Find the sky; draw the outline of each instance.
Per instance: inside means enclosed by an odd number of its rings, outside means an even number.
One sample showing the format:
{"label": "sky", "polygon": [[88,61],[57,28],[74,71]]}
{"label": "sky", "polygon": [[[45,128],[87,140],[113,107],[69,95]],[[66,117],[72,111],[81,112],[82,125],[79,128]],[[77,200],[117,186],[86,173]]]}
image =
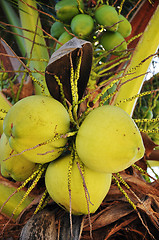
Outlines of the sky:
{"label": "sky", "polygon": [[[149,73],[147,75],[146,73],[145,80],[148,80],[156,74],[159,73],[159,57],[156,55],[152,60],[148,70]],[[153,169],[157,174],[159,177],[159,167],[153,167]],[[156,178],[155,175],[151,170],[152,169],[148,169],[148,173],[155,178]]]}

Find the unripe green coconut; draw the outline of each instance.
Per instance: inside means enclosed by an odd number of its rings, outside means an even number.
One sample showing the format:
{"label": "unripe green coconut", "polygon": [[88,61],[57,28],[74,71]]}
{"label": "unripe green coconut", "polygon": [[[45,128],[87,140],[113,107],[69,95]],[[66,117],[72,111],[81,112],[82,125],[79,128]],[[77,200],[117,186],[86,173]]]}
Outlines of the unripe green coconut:
{"label": "unripe green coconut", "polygon": [[[65,23],[69,23],[74,16],[80,13],[78,8],[78,4],[77,0],[64,0],[57,2],[55,6],[56,16],[57,14],[58,19],[64,22]],[[83,9],[84,7],[82,0],[81,2],[80,0],[80,8]]]}
{"label": "unripe green coconut", "polygon": [[110,31],[117,31],[119,22],[119,19],[118,14],[114,7],[107,5],[104,4],[100,6],[96,9],[95,14],[95,18],[98,24],[102,25]]}
{"label": "unripe green coconut", "polygon": [[51,27],[50,32],[51,36],[58,39],[63,32],[65,32],[64,25],[63,23],[59,22],[54,22]]}
{"label": "unripe green coconut", "polygon": [[[73,36],[69,34],[69,33],[65,31],[65,32],[62,33],[58,40],[60,43],[64,44],[73,38]],[[61,46],[58,42],[56,45],[55,51],[61,47]]]}
{"label": "unripe green coconut", "polygon": [[[45,177],[45,181],[46,187],[49,193],[53,200],[67,211],[71,210],[70,209],[70,202],[68,186],[69,173],[69,169],[71,157],[71,155],[67,155],[50,163],[46,171]],[[111,179],[112,175],[110,174],[100,173],[92,170],[83,165],[84,174],[83,174],[89,195],[88,199],[90,200],[89,205],[89,212],[94,213],[98,208],[102,202],[109,190],[111,183]],[[71,181],[71,202],[72,214],[79,215],[88,214],[88,209],[82,177],[75,161],[74,160],[73,164],[70,177]]]}
{"label": "unripe green coconut", "polygon": [[134,121],[125,111],[120,108],[116,106],[104,105],[106,106],[99,107],[90,112],[81,125],[78,131],[76,139],[76,144],[77,152],[82,162],[89,168],[96,171],[112,173],[118,172],[124,170],[143,157],[145,151],[141,135]]}
{"label": "unripe green coconut", "polygon": [[[38,163],[44,163],[49,162],[55,159],[60,156],[63,151],[61,148],[65,146],[67,139],[65,138],[56,139],[57,135],[66,134],[69,130],[70,124],[70,120],[69,115],[67,111],[63,105],[59,102],[51,97],[48,97],[40,95],[34,95],[22,99],[12,106],[8,112],[4,120],[3,125],[4,132],[8,139],[10,145],[12,149],[19,153],[23,152],[22,155],[23,156],[30,161]],[[48,141],[51,139],[56,141]]]}
{"label": "unripe green coconut", "polygon": [[100,44],[102,44],[102,46],[106,49],[104,50],[110,51],[114,49],[113,54],[116,55],[121,55],[127,48],[127,44],[125,40],[122,35],[118,32],[112,32],[106,31],[108,32],[104,32],[100,40]]}
{"label": "unripe green coconut", "polygon": [[10,177],[14,179],[16,181],[23,181],[27,179],[36,169],[38,165],[34,163],[29,161],[23,157],[24,156],[18,155],[16,157],[17,152],[13,151],[10,146],[7,138],[5,134],[3,133],[0,140],[0,160],[1,172],[2,176],[6,177]]}
{"label": "unripe green coconut", "polygon": [[92,17],[87,14],[79,14],[77,15],[72,19],[71,24],[71,29],[74,34],[80,38],[84,38],[90,35],[93,30],[94,26],[94,22],[92,18]]}
{"label": "unripe green coconut", "polygon": [[120,22],[119,22],[118,29],[117,31],[125,38],[129,36],[131,34],[132,28],[132,27],[130,23],[123,15],[119,15],[119,21],[122,21]]}

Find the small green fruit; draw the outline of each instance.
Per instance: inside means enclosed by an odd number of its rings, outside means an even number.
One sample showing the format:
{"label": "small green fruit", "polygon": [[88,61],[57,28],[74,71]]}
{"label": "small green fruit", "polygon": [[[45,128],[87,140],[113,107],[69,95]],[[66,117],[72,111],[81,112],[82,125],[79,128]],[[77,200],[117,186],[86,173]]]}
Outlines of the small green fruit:
{"label": "small green fruit", "polygon": [[106,4],[100,6],[96,9],[95,14],[95,18],[98,24],[102,25],[110,31],[117,31],[119,22],[119,19],[118,14],[114,7],[107,5],[104,5]]}
{"label": "small green fruit", "polygon": [[54,22],[51,27],[50,32],[51,36],[58,39],[63,32],[65,32],[64,25],[63,23],[59,22]]}
{"label": "small green fruit", "polygon": [[79,14],[77,15],[72,19],[71,24],[71,29],[74,34],[80,38],[84,38],[90,35],[93,30],[94,26],[94,22],[91,16],[90,16],[86,14]]}
{"label": "small green fruit", "polygon": [[[69,130],[70,124],[70,120],[69,115],[67,111],[63,105],[58,101],[50,97],[39,95],[34,95],[22,99],[12,106],[8,112],[4,120],[3,125],[4,132],[8,139],[10,144],[11,148],[17,152],[21,153],[23,150],[22,156],[23,156],[30,161],[38,163],[45,163],[53,160],[60,156],[63,151],[62,147],[63,148],[67,142],[67,138],[61,138],[56,140],[57,135],[66,134]],[[55,141],[50,141],[48,140],[55,138]]]}
{"label": "small green fruit", "polygon": [[82,162],[89,168],[96,171],[113,173],[121,171],[127,168],[137,161],[143,157],[145,151],[141,135],[134,121],[125,111],[120,108],[116,106],[104,105],[106,106],[99,107],[90,112],[81,125],[78,131],[76,139],[76,144],[77,152]]}
{"label": "small green fruit", "polygon": [[122,21],[120,22],[119,23],[118,30],[117,30],[124,38],[128,37],[131,33],[132,29],[132,27],[130,23],[123,15],[119,15],[119,21]]}
{"label": "small green fruit", "polygon": [[[46,171],[45,177],[45,181],[46,187],[50,195],[55,202],[68,211],[70,210],[70,203],[68,185],[69,168],[70,164],[71,156],[67,155],[50,163]],[[90,213],[94,213],[98,208],[102,202],[109,190],[111,183],[111,174],[100,173],[92,170],[84,166],[84,177],[90,200],[89,205],[89,209]],[[72,214],[79,215],[84,214],[88,214],[88,207],[83,184],[83,180],[76,163],[74,160],[70,176],[71,180],[71,202]]]}
{"label": "small green fruit", "polygon": [[[73,36],[69,34],[69,33],[65,31],[65,32],[62,33],[58,40],[60,43],[64,44],[73,38]],[[56,45],[55,51],[59,49],[61,46],[58,42]]]}
{"label": "small green fruit", "polygon": [[[71,20],[75,15],[79,14],[78,4],[77,0],[64,0],[57,2],[55,6],[56,16],[57,14],[58,19],[64,22],[65,23],[69,23]],[[83,3],[84,2],[80,1],[80,6],[82,10],[84,7]]]}
{"label": "small green fruit", "polygon": [[108,32],[104,32],[100,40],[100,42],[103,46],[106,49],[104,50],[110,51],[114,49],[113,54],[116,55],[121,55],[127,48],[127,44],[125,40],[121,34],[117,32],[112,32],[106,31]]}
{"label": "small green fruit", "polygon": [[[34,163],[27,160],[22,156],[21,155],[17,156],[14,156],[8,159],[7,158],[13,155],[15,155],[18,153],[14,151],[13,151],[10,146],[7,138],[5,134],[3,133],[0,140],[0,158],[1,172],[2,176],[6,177],[10,177],[14,179],[16,181],[23,181],[27,179],[36,169],[37,168],[37,164]],[[8,160],[5,160],[6,159]]]}

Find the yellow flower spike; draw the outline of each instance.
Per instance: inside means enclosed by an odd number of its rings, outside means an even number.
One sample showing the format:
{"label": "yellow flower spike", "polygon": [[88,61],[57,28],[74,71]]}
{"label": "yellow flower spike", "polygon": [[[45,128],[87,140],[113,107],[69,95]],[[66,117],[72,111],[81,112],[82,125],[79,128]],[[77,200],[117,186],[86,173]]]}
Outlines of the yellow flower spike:
{"label": "yellow flower spike", "polygon": [[136,206],[131,200],[127,194],[121,186],[120,183],[114,175],[112,175],[112,178],[115,182],[117,186],[121,192],[122,194],[123,192],[123,194],[127,200],[131,205],[134,209],[135,210],[136,210]]}
{"label": "yellow flower spike", "polygon": [[34,216],[39,210],[40,212],[40,209],[44,208],[42,206],[44,203],[46,199],[46,196],[48,192],[49,191],[45,190],[39,202],[39,203],[34,212]]}
{"label": "yellow flower spike", "polygon": [[62,102],[65,108],[68,109],[65,96],[64,92],[63,85],[60,80],[58,76],[56,75],[54,75],[54,77],[58,84],[60,91],[61,97],[63,101],[64,102]]}
{"label": "yellow flower spike", "polygon": [[22,204],[28,196],[30,193],[34,188],[37,184],[43,173],[46,169],[47,165],[45,165],[39,172],[35,179],[31,185],[25,193],[23,197],[19,203],[14,210],[11,217],[13,217],[16,213],[18,209]]}

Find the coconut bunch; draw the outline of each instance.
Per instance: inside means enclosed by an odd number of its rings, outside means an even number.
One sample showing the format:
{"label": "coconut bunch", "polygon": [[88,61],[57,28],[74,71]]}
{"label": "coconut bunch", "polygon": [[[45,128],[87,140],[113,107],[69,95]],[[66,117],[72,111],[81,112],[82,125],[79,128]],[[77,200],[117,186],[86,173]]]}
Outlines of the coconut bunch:
{"label": "coconut bunch", "polygon": [[[52,25],[50,31],[51,35],[58,40],[61,44],[65,43],[75,36],[82,39],[88,40],[98,45],[107,51],[113,51],[113,55],[121,55],[127,48],[127,44],[125,38],[131,34],[132,28],[130,22],[111,5],[104,4],[100,4],[93,7],[88,5],[81,0],[80,1],[74,0],[61,0],[56,3],[55,6],[56,21]],[[59,43],[57,43],[55,49],[56,50],[61,46]]]}
{"label": "coconut bunch", "polygon": [[45,184],[48,192],[54,201],[67,211],[70,211],[74,214],[79,215],[83,214],[94,213],[98,208],[107,194],[111,184],[112,173],[124,170],[144,156],[144,147],[140,133],[136,125],[130,116],[123,110],[116,106],[106,105],[96,108],[89,113],[79,125],[76,129],[71,123],[70,116],[68,111],[63,104],[52,97],[37,95],[24,98],[13,105],[7,113],[3,123],[3,133],[0,142],[1,155],[0,158],[2,175],[6,177],[11,177],[17,181],[23,181],[31,175],[39,164],[47,164],[47,168],[45,174]]}
{"label": "coconut bunch", "polygon": [[[131,26],[127,20],[116,11],[114,7],[104,4],[85,10],[85,4],[81,1],[62,0],[57,2],[55,6],[56,15],[58,21],[53,24],[51,28],[51,33],[53,37],[57,38],[59,42],[67,44],[58,49],[60,45],[56,44],[56,52],[52,55],[45,72],[46,83],[51,96],[39,95],[28,96],[15,103],[10,109],[6,115],[3,124],[3,133],[0,140],[0,156],[1,172],[4,177],[10,177],[17,181],[25,181],[33,174],[40,165],[46,165],[45,178],[45,185],[49,194],[54,201],[67,211],[71,211],[74,215],[79,215],[93,213],[97,210],[106,196],[111,186],[112,174],[124,170],[143,157],[145,151],[141,135],[137,126],[129,114],[117,106],[109,105],[98,106],[95,108],[88,107],[84,112],[80,112],[80,105],[83,100],[86,87],[91,69],[93,49],[91,45],[92,41],[97,41],[108,51],[114,49],[117,55],[126,49],[126,43],[124,39],[131,33]],[[73,34],[79,38],[74,38],[75,46],[73,45]],[[92,39],[91,43],[82,39]],[[114,40],[116,35],[121,41]],[[114,42],[113,46],[106,46]],[[67,38],[62,36],[67,35]]]}

